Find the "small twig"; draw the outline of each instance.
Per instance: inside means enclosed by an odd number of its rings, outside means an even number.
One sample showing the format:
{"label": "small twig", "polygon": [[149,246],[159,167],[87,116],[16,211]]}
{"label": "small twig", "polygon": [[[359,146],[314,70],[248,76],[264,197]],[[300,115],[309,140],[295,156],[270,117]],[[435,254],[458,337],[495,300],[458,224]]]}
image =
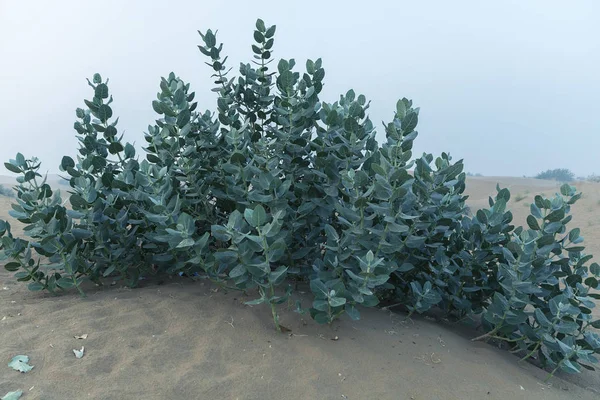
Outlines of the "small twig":
{"label": "small twig", "polygon": [[232,326],[232,328],[235,328],[234,323],[233,325],[234,320],[232,316],[231,318],[231,322],[228,322],[226,321],[228,324]]}
{"label": "small twig", "polygon": [[381,308],[381,310],[387,311],[388,310],[391,308],[392,308],[405,304],[403,303],[394,303],[396,304],[392,304]]}
{"label": "small twig", "polygon": [[303,334],[299,334],[289,333],[289,337],[308,337],[308,335]]}

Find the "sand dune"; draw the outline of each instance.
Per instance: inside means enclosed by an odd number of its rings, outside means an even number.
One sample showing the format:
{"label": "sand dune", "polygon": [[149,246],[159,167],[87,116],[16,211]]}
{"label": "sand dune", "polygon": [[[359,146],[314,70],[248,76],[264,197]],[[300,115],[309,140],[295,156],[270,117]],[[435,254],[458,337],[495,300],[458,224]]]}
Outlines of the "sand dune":
{"label": "sand dune", "polygon": [[[379,310],[362,310],[362,319],[357,322],[344,318],[331,327],[318,325],[309,318],[284,309],[281,314],[282,324],[291,329],[291,334],[278,334],[273,328],[269,310],[265,307],[252,307],[242,304],[249,299],[236,292],[225,292],[210,285],[176,277],[161,285],[148,281],[139,289],[122,288],[118,285],[104,288],[90,288],[87,299],[72,293],[56,297],[30,292],[3,269],[0,273],[0,354],[0,395],[19,388],[25,391],[24,399],[413,399],[598,399],[600,395],[600,374],[587,372],[577,377],[560,374],[545,384],[546,373],[489,344],[469,341],[474,332],[467,328],[434,322],[422,317],[405,320],[405,315]],[[600,233],[595,225],[600,221],[600,185],[581,184],[585,197],[574,208],[574,226],[580,226],[592,253],[600,251]],[[534,182],[517,178],[498,178],[504,186],[510,187],[514,198],[518,193],[527,197],[511,205],[517,221],[524,220],[528,208],[524,206],[536,192],[553,193],[557,188],[553,182]],[[487,203],[487,196],[495,192],[496,178],[469,178],[470,205]],[[24,375],[12,370],[5,365],[16,354],[27,354],[34,369]],[[0,197],[0,218],[6,218],[10,202]],[[85,346],[85,356],[77,360],[71,350]],[[74,339],[85,333],[88,339]]]}

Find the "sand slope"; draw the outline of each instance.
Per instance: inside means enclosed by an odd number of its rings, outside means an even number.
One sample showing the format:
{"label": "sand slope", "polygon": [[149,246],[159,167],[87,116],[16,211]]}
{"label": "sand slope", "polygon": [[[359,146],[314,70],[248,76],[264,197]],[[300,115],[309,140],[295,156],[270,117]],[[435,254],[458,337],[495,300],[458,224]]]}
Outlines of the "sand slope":
{"label": "sand slope", "polygon": [[[242,303],[253,298],[182,278],[171,279],[161,285],[146,281],[143,288],[131,289],[119,287],[91,288],[85,300],[74,294],[57,296],[30,292],[2,268],[0,277],[0,396],[11,390],[24,389],[23,399],[407,399],[600,399],[600,372],[586,373],[576,377],[561,375],[544,384],[546,373],[530,364],[519,364],[517,358],[488,344],[469,341],[475,333],[467,328],[438,323],[419,317],[406,321],[404,315],[378,310],[362,310],[362,319],[357,322],[344,318],[331,327],[316,325],[309,317],[281,308],[282,324],[291,329],[291,333],[281,334],[274,331],[268,308],[247,306]],[[495,181],[478,178],[469,180],[470,203],[484,202],[494,191]],[[592,219],[596,213],[584,211],[600,199],[600,191],[588,190],[583,207],[577,206],[573,212],[581,222]],[[34,368],[30,373],[21,374],[7,367],[8,361],[16,354],[28,355]],[[515,190],[543,190],[549,195],[554,186],[534,187],[518,180],[511,181]],[[590,247],[600,248],[593,226],[581,226],[587,238],[596,238]],[[0,197],[0,218],[6,218],[8,202]],[[85,357],[77,360],[71,351],[84,345]],[[516,219],[524,217],[526,208],[520,204],[531,200],[524,199],[512,206],[523,209],[523,215],[515,213]],[[87,339],[79,340],[72,336],[88,334]]]}

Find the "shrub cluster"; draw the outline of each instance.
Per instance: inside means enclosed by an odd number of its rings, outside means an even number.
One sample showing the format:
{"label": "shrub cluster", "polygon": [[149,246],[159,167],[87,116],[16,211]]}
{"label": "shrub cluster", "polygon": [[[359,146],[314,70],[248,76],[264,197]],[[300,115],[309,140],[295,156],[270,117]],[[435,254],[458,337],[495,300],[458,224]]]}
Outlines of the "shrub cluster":
{"label": "shrub cluster", "polygon": [[574,180],[575,176],[573,172],[568,169],[564,168],[559,168],[557,169],[547,170],[542,172],[535,176],[536,179],[555,180],[561,182],[570,182]]}
{"label": "shrub cluster", "polygon": [[591,175],[590,175],[586,178],[580,179],[582,180],[586,180],[590,182],[600,183],[600,175],[593,174]]}
{"label": "shrub cluster", "polygon": [[402,304],[411,312],[423,313],[435,307],[452,317],[480,316],[486,337],[505,341],[527,358],[534,356],[546,367],[574,372],[597,362],[594,353],[600,352],[600,336],[589,329],[600,326],[591,316],[600,269],[583,251],[579,229],[567,230],[570,207],[581,196],[568,184],[552,199],[536,196],[526,228],[511,226],[512,214],[506,209],[511,193],[500,187],[488,207],[471,215],[466,207],[465,178],[462,161],[455,162],[445,153],[435,159],[430,153],[414,158],[412,152],[419,112],[407,98],[398,101],[392,122],[385,124],[385,141],[380,146],[375,138],[375,128],[367,115],[368,101],[350,90],[333,104],[319,100],[325,74],[321,60],[307,61],[304,73],[297,72],[295,60],[281,60],[271,69],[274,29],[258,19],[254,33],[254,61],[239,66],[239,76],[230,78],[226,59],[213,31],[202,32],[200,50],[207,57],[216,85],[217,111],[199,112],[189,85],[172,73],[160,81],[160,91],[151,105],[159,117],[145,135],[147,155],[140,161],[133,146],[118,135],[108,84],[97,73],[89,83],[94,94],[76,114],[75,128],[80,145],[76,160],[66,155],[60,165],[70,183],[69,209],[39,174],[40,162],[19,154],[5,166],[18,175],[17,198],[10,215],[26,225],[27,239],[14,237],[8,222],[0,220],[1,252],[9,261],[5,267],[33,290],[57,291],[81,287],[85,279],[101,284],[104,277],[119,276],[134,286],[141,277],[159,273],[195,275],[258,295],[250,304],[266,304],[272,311],[275,324],[279,329],[277,305],[289,301],[293,281],[308,283],[314,299],[309,306],[298,304],[298,312],[308,312],[318,323],[329,323],[344,314],[357,320],[360,306],[374,306],[383,301]]}
{"label": "shrub cluster", "polygon": [[2,185],[0,185],[0,196],[11,197],[15,197],[15,193],[9,188],[7,188]]}

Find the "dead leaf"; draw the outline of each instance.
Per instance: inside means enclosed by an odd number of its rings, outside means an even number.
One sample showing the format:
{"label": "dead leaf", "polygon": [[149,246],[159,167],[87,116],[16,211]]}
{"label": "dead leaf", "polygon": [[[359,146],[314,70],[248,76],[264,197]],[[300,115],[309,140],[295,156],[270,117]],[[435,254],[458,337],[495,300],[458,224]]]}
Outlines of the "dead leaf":
{"label": "dead leaf", "polygon": [[72,349],[76,357],[77,358],[79,359],[83,357],[84,353],[84,347],[82,346],[81,350]]}
{"label": "dead leaf", "polygon": [[21,390],[17,390],[17,391],[10,392],[8,393],[0,399],[1,400],[19,400],[23,393]]}
{"label": "dead leaf", "polygon": [[18,355],[14,357],[13,356],[12,360],[8,364],[8,366],[18,371],[23,373],[28,372],[35,367],[28,364],[29,360],[29,357],[25,355]]}

